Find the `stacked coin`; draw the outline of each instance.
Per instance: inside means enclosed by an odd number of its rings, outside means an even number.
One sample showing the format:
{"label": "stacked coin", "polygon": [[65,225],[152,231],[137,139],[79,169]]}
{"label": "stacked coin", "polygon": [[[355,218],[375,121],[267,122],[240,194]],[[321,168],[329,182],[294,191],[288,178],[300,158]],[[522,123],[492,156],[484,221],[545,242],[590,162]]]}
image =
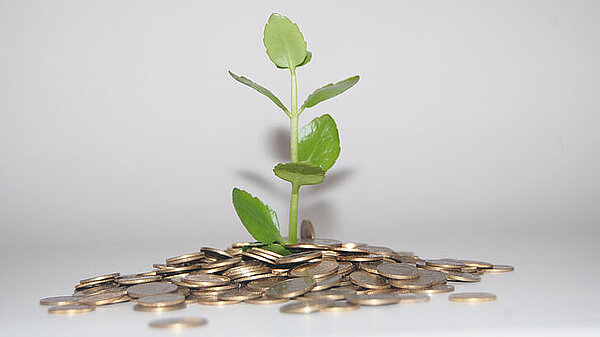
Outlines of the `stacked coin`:
{"label": "stacked coin", "polygon": [[[429,301],[429,295],[450,292],[455,288],[447,282],[473,283],[481,281],[482,274],[512,271],[514,267],[479,261],[447,258],[435,259],[423,259],[411,252],[394,250],[390,248],[314,237],[314,230],[310,221],[303,221],[301,232],[304,236],[295,244],[285,245],[286,250],[275,252],[256,242],[239,242],[224,250],[204,246],[198,251],[167,258],[164,263],[153,264],[153,270],[141,273],[125,275],[114,273],[83,279],[76,285],[73,295],[46,298],[39,301],[44,305],[52,305],[50,313],[66,313],[89,312],[96,306],[135,301],[134,310],[152,312],[184,309],[188,304],[214,305],[229,305],[243,302],[254,305],[277,304],[293,299],[297,300],[283,305],[281,311],[287,313],[332,312],[355,310],[361,306],[383,305]],[[457,296],[450,300],[476,302],[470,297]]]}

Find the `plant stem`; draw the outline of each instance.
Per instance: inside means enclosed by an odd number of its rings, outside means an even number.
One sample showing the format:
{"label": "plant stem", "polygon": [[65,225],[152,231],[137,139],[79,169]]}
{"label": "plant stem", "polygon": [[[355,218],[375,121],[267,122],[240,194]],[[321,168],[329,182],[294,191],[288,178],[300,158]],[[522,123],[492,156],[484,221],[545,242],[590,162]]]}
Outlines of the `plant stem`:
{"label": "plant stem", "polygon": [[292,184],[292,189],[290,205],[289,220],[289,236],[288,240],[291,245],[297,243],[297,226],[298,212],[299,190],[299,186]]}
{"label": "plant stem", "polygon": [[[298,162],[298,122],[299,116],[297,104],[297,80],[295,70],[295,68],[290,68],[291,76],[291,102],[290,125],[290,144],[291,162]],[[299,195],[299,187],[292,183],[292,189],[289,214],[289,224],[288,239],[291,244],[295,244],[297,240],[298,203]]]}

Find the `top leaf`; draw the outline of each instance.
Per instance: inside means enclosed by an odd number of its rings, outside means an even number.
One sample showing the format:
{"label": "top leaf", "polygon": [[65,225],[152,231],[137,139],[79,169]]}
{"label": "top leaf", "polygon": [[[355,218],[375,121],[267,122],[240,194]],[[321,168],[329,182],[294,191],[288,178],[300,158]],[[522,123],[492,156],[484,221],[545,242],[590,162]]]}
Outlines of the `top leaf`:
{"label": "top leaf", "polygon": [[285,242],[279,231],[279,223],[276,213],[267,205],[257,198],[245,191],[234,187],[232,194],[232,198],[235,209],[242,223],[256,240],[264,243]]}
{"label": "top leaf", "polygon": [[325,173],[320,167],[305,163],[279,163],[273,170],[275,175],[282,179],[291,183],[295,186],[310,185],[318,184],[324,181]]}
{"label": "top leaf", "polygon": [[307,45],[302,34],[297,25],[286,17],[276,13],[272,13],[264,29],[264,36],[263,40],[268,56],[275,65],[280,68],[289,68],[293,69],[304,63],[307,58]]}
{"label": "top leaf", "polygon": [[341,81],[336,83],[335,84],[331,83],[313,91],[307,98],[302,106],[302,109],[306,108],[310,108],[314,106],[323,101],[327,100],[336,96],[344,92],[353,86],[359,81],[360,77],[357,75]]}

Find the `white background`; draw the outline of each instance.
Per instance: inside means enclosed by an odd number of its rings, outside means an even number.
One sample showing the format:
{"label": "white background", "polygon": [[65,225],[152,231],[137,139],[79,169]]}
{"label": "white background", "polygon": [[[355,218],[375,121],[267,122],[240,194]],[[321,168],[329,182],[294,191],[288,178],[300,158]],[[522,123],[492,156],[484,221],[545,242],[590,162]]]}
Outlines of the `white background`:
{"label": "white background", "polygon": [[[598,292],[590,289],[598,280],[599,256],[596,240],[600,233],[600,3],[591,1],[301,1],[204,2],[197,1],[0,1],[0,264],[20,279],[3,277],[3,291],[21,285],[15,307],[2,307],[2,322],[14,334],[43,335],[46,324],[58,324],[63,334],[88,332],[73,322],[62,325],[36,304],[40,297],[67,293],[80,278],[116,269],[125,273],[143,271],[162,259],[205,246],[227,247],[231,242],[251,239],[237,219],[230,200],[232,187],[241,186],[276,209],[286,235],[290,186],[273,176],[271,168],[289,157],[288,120],[270,101],[229,78],[228,69],[269,87],[289,106],[289,72],[275,68],[265,54],[261,32],[270,12],[280,12],[298,23],[314,56],[312,62],[298,70],[301,101],[315,88],[360,73],[361,81],[347,93],[302,113],[301,125],[326,112],[333,115],[341,132],[342,152],[323,185],[301,189],[299,217],[312,219],[319,236],[391,246],[400,250],[413,250],[423,257],[470,257],[517,265],[514,275],[494,275],[498,283],[476,285],[505,296],[507,302],[497,301],[468,331],[480,332],[488,327],[524,334],[533,329],[582,329],[597,332],[600,315]],[[451,314],[458,322],[469,317],[438,298],[415,312],[403,309],[416,325],[405,328],[425,333],[462,332],[466,325],[441,323],[427,330],[423,316]],[[397,331],[385,324],[390,311],[358,311],[346,322],[374,319],[381,323],[325,332]],[[300,318],[300,334],[316,333],[319,321]],[[105,329],[116,322],[95,313],[87,318]],[[556,307],[544,303],[566,289],[573,297],[559,299]],[[249,310],[239,307],[215,312],[242,316]],[[32,325],[16,318],[38,316]],[[214,334],[223,324],[206,327]],[[554,279],[572,280],[561,287]]]}

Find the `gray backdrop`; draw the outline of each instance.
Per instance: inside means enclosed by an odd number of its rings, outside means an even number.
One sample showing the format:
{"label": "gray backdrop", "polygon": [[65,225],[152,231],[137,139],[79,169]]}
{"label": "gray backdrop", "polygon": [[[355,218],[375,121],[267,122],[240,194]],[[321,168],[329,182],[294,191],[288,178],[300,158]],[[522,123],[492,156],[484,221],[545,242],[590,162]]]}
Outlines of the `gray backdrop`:
{"label": "gray backdrop", "polygon": [[265,54],[261,31],[271,11],[283,13],[298,23],[315,58],[299,71],[300,100],[319,86],[360,73],[362,81],[344,95],[303,113],[301,124],[323,113],[331,113],[339,124],[342,154],[322,186],[301,189],[299,216],[312,219],[320,236],[380,243],[409,242],[412,236],[429,236],[438,240],[459,233],[492,237],[509,230],[526,238],[564,230],[599,233],[600,173],[600,1],[312,1],[291,2],[145,1],[0,1],[0,245],[5,249],[69,247],[89,247],[93,244],[125,246],[130,243],[177,245],[187,250],[204,245],[220,246],[249,238],[236,216],[230,201],[233,186],[244,188],[270,204],[278,213],[286,235],[290,186],[272,175],[271,168],[288,157],[288,120],[272,103],[228,77],[228,69],[268,86],[289,105],[289,72],[276,69]]}

